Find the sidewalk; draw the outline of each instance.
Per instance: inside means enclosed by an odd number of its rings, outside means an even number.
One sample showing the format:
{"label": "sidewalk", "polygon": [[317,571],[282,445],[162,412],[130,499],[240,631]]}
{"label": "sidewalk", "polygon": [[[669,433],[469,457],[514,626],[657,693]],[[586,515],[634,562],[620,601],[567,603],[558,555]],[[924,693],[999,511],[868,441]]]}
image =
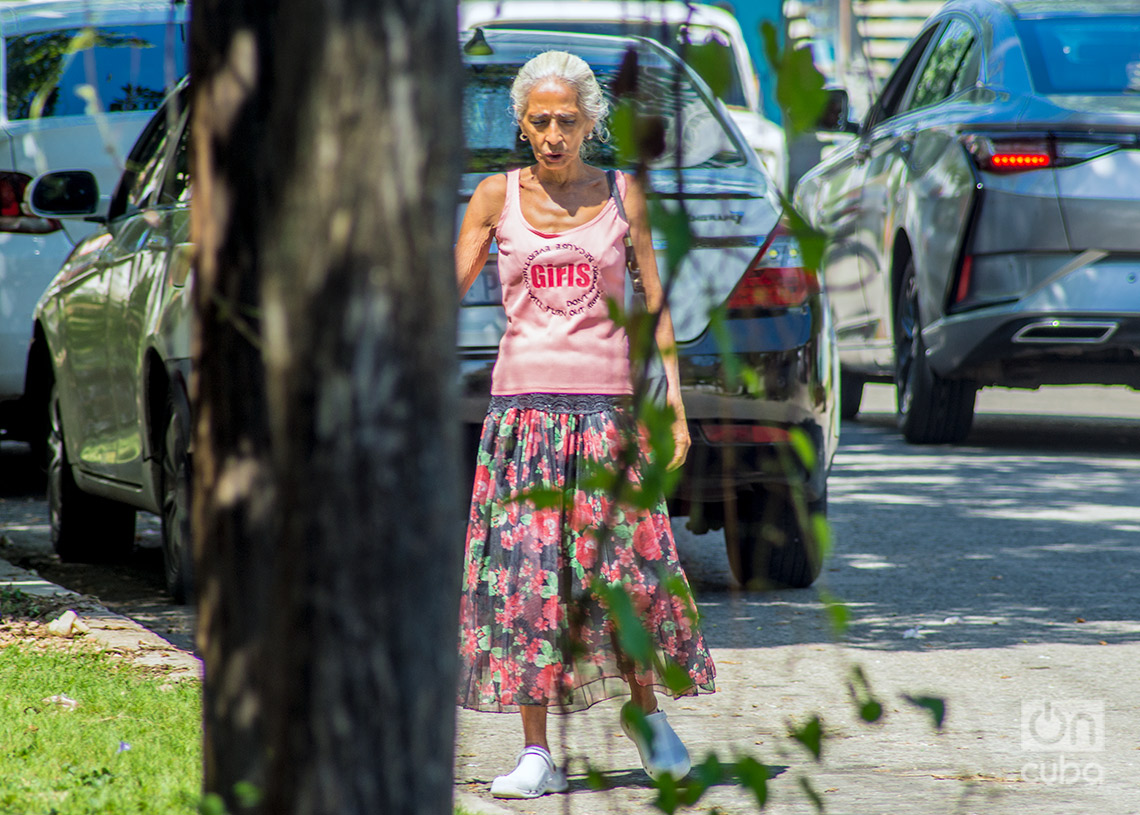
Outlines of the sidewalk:
{"label": "sidewalk", "polygon": [[53,584],[0,558],[0,590],[11,588],[29,595],[55,599],[73,600],[67,606],[76,612],[90,630],[79,639],[97,644],[102,650],[129,655],[133,666],[169,670],[171,678],[202,678],[202,662],[192,654],[178,648],[162,637],[128,618],[110,611],[93,599]]}

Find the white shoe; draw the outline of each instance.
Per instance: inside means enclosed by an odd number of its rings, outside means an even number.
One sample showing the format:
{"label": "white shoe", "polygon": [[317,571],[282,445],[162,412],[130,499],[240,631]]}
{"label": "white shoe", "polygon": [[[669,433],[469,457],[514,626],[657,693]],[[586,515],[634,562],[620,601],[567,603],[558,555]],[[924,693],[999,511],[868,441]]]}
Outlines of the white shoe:
{"label": "white shoe", "polygon": [[656,780],[665,775],[671,775],[676,781],[686,776],[691,768],[690,756],[685,746],[669,724],[665,713],[659,710],[645,716],[651,735],[651,740],[647,743],[641,732],[630,726],[625,716],[620,720],[623,731],[636,745],[644,768],[649,776]]}
{"label": "white shoe", "polygon": [[556,767],[550,754],[546,749],[538,746],[527,746],[520,755],[515,770],[506,775],[495,778],[491,786],[491,796],[498,798],[534,798],[549,793],[557,793],[567,791],[568,785],[564,772]]}

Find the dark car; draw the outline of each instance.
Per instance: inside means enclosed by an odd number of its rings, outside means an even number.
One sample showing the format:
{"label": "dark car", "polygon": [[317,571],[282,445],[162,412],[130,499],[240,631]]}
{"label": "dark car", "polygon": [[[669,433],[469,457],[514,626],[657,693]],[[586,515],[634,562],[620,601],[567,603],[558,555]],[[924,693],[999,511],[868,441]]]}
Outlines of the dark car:
{"label": "dark car", "polygon": [[[835,344],[828,309],[815,272],[804,268],[797,242],[783,227],[780,201],[753,151],[702,81],[670,51],[647,39],[482,29],[461,36],[473,43],[464,58],[468,76],[464,115],[468,146],[468,166],[461,195],[465,202],[484,176],[534,162],[510,114],[509,86],[522,64],[537,53],[553,48],[575,52],[594,68],[604,89],[610,87],[630,48],[638,54],[638,113],[665,123],[665,151],[649,170],[650,197],[683,212],[692,233],[692,248],[671,279],[667,276],[665,235],[654,233],[679,349],[682,390],[693,443],[671,510],[699,529],[725,527],[729,559],[738,581],[809,586],[821,568],[812,517],[826,509],[826,480],[838,438]],[[485,415],[492,369],[505,323],[493,246],[490,260],[464,300],[459,329],[464,420],[475,428]],[[585,160],[606,169],[619,165],[613,146],[602,143]],[[733,376],[733,360],[753,376]]]}
{"label": "dark car", "polygon": [[29,188],[29,203],[36,214],[60,219],[94,217],[101,227],[78,244],[37,304],[30,365],[47,437],[47,488],[53,546],[62,559],[81,561],[112,559],[130,551],[134,544],[136,508],[161,515],[166,583],[176,600],[185,600],[191,591],[189,536],[190,464],[190,412],[188,396],[193,248],[189,240],[191,191],[188,161],[189,114],[187,86],[183,83],[145,127],[128,158],[126,170],[108,204],[101,204],[95,175],[87,171],[61,171],[38,177]]}
{"label": "dark car", "polygon": [[794,194],[799,209],[832,237],[822,269],[834,314],[842,367],[841,403],[844,417],[856,416],[866,381],[895,382],[899,428],[911,443],[952,443],[970,432],[977,388],[988,386],[1031,388],[1055,384],[1120,384],[1140,389],[1140,120],[1140,3],[1111,0],[1080,4],[1058,0],[952,0],[929,20],[903,56],[851,142],[804,175]]}

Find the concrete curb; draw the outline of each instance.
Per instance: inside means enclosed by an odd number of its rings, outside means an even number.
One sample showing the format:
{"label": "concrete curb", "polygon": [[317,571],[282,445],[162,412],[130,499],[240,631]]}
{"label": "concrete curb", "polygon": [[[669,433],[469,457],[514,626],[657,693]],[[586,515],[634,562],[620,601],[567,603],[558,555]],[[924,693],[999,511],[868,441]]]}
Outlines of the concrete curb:
{"label": "concrete curb", "polygon": [[97,643],[103,651],[132,654],[132,664],[145,668],[161,669],[169,672],[172,679],[202,679],[202,661],[194,655],[177,647],[164,638],[131,619],[108,610],[94,599],[49,582],[33,572],[15,566],[0,558],[0,589],[11,588],[28,595],[75,600],[72,608],[90,630],[78,640]]}

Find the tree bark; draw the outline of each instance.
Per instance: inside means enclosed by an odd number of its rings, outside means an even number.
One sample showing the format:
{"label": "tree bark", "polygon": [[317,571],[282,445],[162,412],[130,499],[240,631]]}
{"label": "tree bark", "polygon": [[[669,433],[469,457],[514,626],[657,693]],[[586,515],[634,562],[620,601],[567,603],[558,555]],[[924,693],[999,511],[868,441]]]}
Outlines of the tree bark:
{"label": "tree bark", "polygon": [[199,640],[204,662],[204,786],[234,813],[442,813],[451,811],[458,590],[462,553],[454,367],[455,286],[451,253],[459,172],[461,100],[455,0],[195,0],[191,28],[194,117],[195,239],[198,245],[193,521],[199,602]]}

